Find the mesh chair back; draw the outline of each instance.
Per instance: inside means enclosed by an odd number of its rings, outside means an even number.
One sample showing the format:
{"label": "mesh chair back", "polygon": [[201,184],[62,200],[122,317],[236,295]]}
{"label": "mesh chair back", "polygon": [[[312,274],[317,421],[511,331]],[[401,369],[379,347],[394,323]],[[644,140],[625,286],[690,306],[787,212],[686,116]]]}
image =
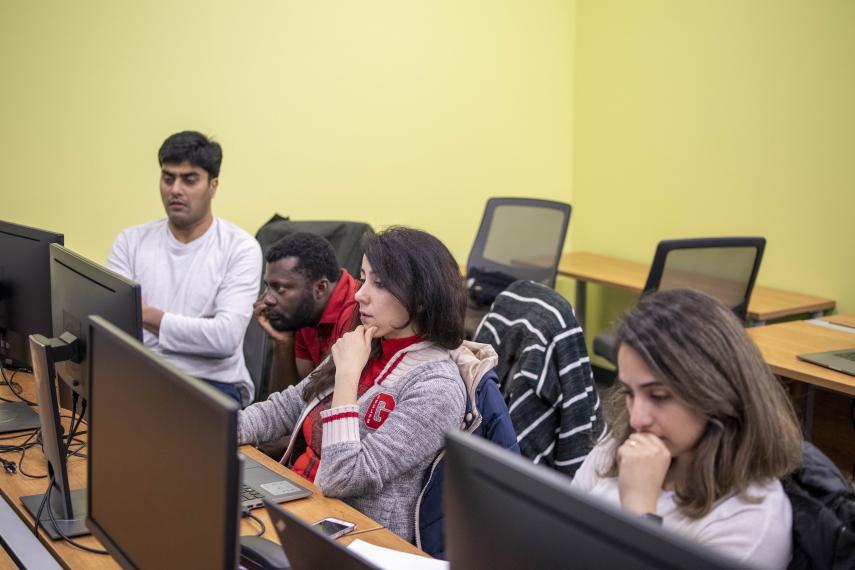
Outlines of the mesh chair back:
{"label": "mesh chair back", "polygon": [[554,288],[559,259],[563,248],[571,211],[571,205],[559,202],[524,198],[490,198],[487,203],[478,232],[467,263],[467,273],[474,267],[483,271],[501,272],[520,279],[534,281]]}
{"label": "mesh chair back", "polygon": [[673,240],[666,240],[659,243],[643,294],[659,290],[682,288],[694,289],[713,296],[732,309],[741,320],[745,320],[750,296],[753,289],[766,243],[763,237],[727,237]]}

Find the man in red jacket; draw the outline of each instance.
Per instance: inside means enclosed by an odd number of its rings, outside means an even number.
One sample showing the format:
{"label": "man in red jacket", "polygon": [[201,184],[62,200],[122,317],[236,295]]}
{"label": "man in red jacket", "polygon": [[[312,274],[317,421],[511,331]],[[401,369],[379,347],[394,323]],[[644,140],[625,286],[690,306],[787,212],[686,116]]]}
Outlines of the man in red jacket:
{"label": "man in red jacket", "polygon": [[334,250],[327,240],[319,235],[298,231],[275,242],[266,253],[265,289],[254,305],[254,316],[275,343],[270,392],[278,391],[304,378],[327,356],[336,340],[354,327],[354,313],[358,306],[354,297],[361,283],[338,265]]}

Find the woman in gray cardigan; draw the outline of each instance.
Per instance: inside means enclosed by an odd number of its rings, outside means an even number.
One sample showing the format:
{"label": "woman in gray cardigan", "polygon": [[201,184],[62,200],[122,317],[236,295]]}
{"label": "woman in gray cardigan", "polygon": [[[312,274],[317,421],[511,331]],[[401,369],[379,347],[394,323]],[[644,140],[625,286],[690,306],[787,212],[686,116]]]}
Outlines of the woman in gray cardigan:
{"label": "woman in gray cardigan", "polygon": [[390,228],[368,241],[360,272],[363,283],[357,294],[359,324],[335,343],[330,357],[301,382],[241,411],[238,420],[238,442],[257,444],[291,434],[291,441],[281,461],[317,484],[326,496],[339,497],[408,541],[414,539],[415,509],[425,472],[444,445],[444,432],[461,427],[465,406],[465,387],[449,352],[462,344],[466,294],[457,264],[447,248],[431,234],[407,228]]}

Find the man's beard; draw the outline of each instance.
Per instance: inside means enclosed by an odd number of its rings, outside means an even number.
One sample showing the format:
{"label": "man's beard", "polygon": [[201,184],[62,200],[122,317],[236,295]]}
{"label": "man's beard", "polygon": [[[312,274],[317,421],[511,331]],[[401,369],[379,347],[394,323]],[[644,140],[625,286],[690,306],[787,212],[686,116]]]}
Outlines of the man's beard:
{"label": "man's beard", "polygon": [[276,330],[282,332],[292,332],[305,327],[314,325],[313,318],[315,311],[315,305],[310,292],[307,292],[302,298],[298,307],[292,315],[286,316],[278,312],[272,313],[268,313],[268,319],[272,327]]}

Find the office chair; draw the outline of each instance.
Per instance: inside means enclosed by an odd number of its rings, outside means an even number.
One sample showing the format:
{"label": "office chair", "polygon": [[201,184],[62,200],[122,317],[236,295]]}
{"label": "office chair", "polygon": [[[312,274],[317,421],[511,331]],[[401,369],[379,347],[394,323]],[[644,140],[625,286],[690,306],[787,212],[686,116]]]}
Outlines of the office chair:
{"label": "office chair", "polygon": [[[748,305],[767,241],[761,237],[722,237],[668,240],[661,241],[658,245],[642,296],[660,290],[687,288],[705,293],[717,299],[730,308],[741,321],[746,321]],[[593,345],[594,353],[615,364],[617,359],[615,341],[611,333],[596,336]]]}
{"label": "office chair", "polygon": [[[467,282],[470,288],[470,303],[467,309],[466,334],[469,339],[495,296],[514,280],[529,280],[554,288],[559,260],[562,252],[572,207],[567,203],[527,198],[491,198],[487,202],[477,235],[467,262]],[[493,288],[492,293],[479,298],[480,303],[473,301],[484,288]]]}
{"label": "office chair", "polygon": [[[364,249],[363,245],[366,238],[374,234],[372,227],[367,223],[346,221],[295,221],[275,213],[258,231],[255,236],[265,255],[272,244],[285,236],[302,231],[320,235],[330,242],[335,252],[338,263],[352,275],[359,276]],[[269,385],[272,360],[272,344],[268,336],[253,317],[248,326],[243,347],[246,364],[255,387],[255,401],[266,399],[269,394]],[[262,275],[259,293],[264,288]],[[299,378],[292,378],[294,384]]]}
{"label": "office chair", "polygon": [[604,426],[598,392],[595,386],[584,336],[569,302],[557,292],[547,286],[529,281],[516,281],[497,297],[475,334],[475,342],[491,344],[500,358],[496,367],[501,391],[506,400],[522,454],[536,463],[545,465],[572,477],[603,431]]}
{"label": "office chair", "polygon": [[283,237],[301,231],[320,235],[329,241],[336,253],[336,257],[340,266],[348,270],[350,274],[358,277],[364,252],[363,244],[365,239],[375,233],[368,223],[348,221],[296,221],[275,213],[274,216],[259,229],[255,237],[260,244],[265,255],[270,246]]}

